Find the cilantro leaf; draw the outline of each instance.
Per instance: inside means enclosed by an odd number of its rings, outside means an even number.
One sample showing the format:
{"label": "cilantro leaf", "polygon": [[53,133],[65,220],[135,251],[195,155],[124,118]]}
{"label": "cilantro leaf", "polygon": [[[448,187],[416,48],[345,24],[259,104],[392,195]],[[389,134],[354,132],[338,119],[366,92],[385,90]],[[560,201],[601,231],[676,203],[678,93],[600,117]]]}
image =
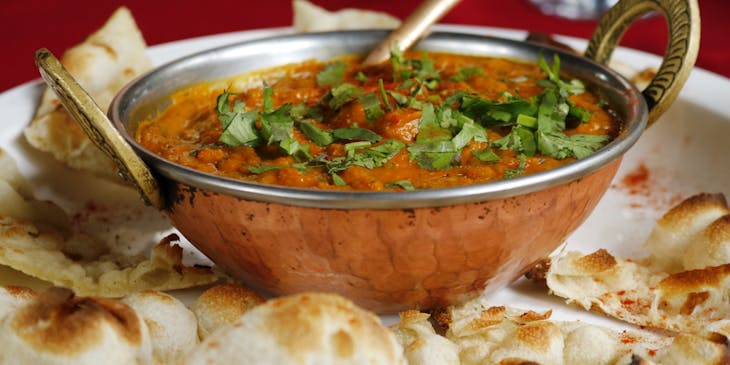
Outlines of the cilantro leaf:
{"label": "cilantro leaf", "polygon": [[[474,95],[462,94],[456,102],[460,102],[459,110],[467,116],[482,124],[499,126],[502,125],[514,125],[519,114],[528,115],[534,115],[538,107],[532,101],[516,97],[510,97],[503,101],[494,101],[479,97]],[[447,99],[446,102],[455,102],[455,99]]]}
{"label": "cilantro leaf", "polygon": [[569,157],[574,157],[580,159],[586,157],[601,147],[610,137],[603,135],[587,135],[583,134],[568,136],[560,132],[543,132],[538,130],[537,135],[538,145],[542,153],[558,159],[563,159]]}
{"label": "cilantro leaf", "polygon": [[349,128],[341,128],[333,130],[332,134],[335,138],[343,140],[358,140],[372,142],[379,142],[382,138],[381,136],[371,130],[367,129],[354,127]]}
{"label": "cilantro leaf", "polygon": [[322,71],[319,72],[316,76],[316,81],[319,86],[334,86],[340,84],[343,80],[345,68],[345,64],[340,61],[335,62],[327,64]]}
{"label": "cilantro leaf", "polygon": [[305,120],[298,124],[299,128],[303,133],[306,136],[316,144],[320,146],[326,146],[332,143],[334,140],[332,133],[321,129],[311,122],[312,121]]}
{"label": "cilantro leaf", "polygon": [[447,106],[436,108],[431,104],[426,104],[423,109],[416,142],[408,147],[408,151],[422,168],[433,170],[444,169],[450,167],[458,161],[462,149],[472,141],[486,142],[488,138],[486,131],[482,126],[477,124],[472,120]]}
{"label": "cilantro leaf", "polygon": [[385,141],[379,145],[370,148],[370,142],[355,142],[344,145],[348,156],[335,158],[330,161],[314,160],[313,163],[318,164],[324,164],[329,174],[333,174],[345,170],[351,166],[355,165],[371,169],[382,166],[391,159],[401,150],[405,147],[404,143],[398,140],[392,139]]}
{"label": "cilantro leaf", "polygon": [[292,106],[289,112],[290,116],[296,121],[301,121],[306,118],[310,118],[318,121],[322,121],[323,117],[321,108],[319,106],[315,106],[309,107],[304,103],[300,103]]}
{"label": "cilantro leaf", "polygon": [[247,167],[250,172],[256,174],[260,174],[265,172],[268,171],[276,170],[286,168],[285,166],[273,165],[262,165],[258,166],[249,166]]}
{"label": "cilantro leaf", "polygon": [[482,150],[474,150],[472,153],[475,157],[481,161],[486,162],[496,162],[501,160],[501,159],[493,150],[489,148],[486,148]]}
{"label": "cilantro leaf", "polygon": [[415,190],[415,188],[410,180],[400,180],[384,185],[388,188],[398,188],[409,191]]}
{"label": "cilantro leaf", "polygon": [[336,186],[346,186],[347,184],[344,179],[343,179],[338,175],[336,173],[332,173],[331,175],[333,182]]}
{"label": "cilantro leaf", "polygon": [[263,112],[266,113],[271,113],[274,111],[273,100],[273,88],[268,86],[265,82],[264,84],[263,93]]}
{"label": "cilantro leaf", "polygon": [[359,96],[362,92],[361,89],[354,85],[349,83],[344,83],[332,88],[330,91],[331,98],[329,102],[329,106],[333,109],[337,109],[343,105]]}
{"label": "cilantro leaf", "polygon": [[362,71],[360,71],[356,74],[355,78],[356,80],[361,82],[365,82],[369,81],[369,77],[365,75]]}
{"label": "cilantro leaf", "polygon": [[492,145],[502,149],[509,149],[529,156],[533,156],[537,150],[537,146],[534,132],[529,129],[519,125],[512,128],[512,130],[505,136],[493,142]]}
{"label": "cilantro leaf", "polygon": [[526,166],[526,157],[523,153],[518,156],[519,160],[518,168],[514,169],[509,169],[504,171],[504,178],[507,179],[511,179],[523,174]]}
{"label": "cilantro leaf", "polygon": [[382,78],[378,80],[378,84],[381,95],[381,97],[386,106],[387,110],[391,111],[394,109],[393,108],[388,99],[386,91],[384,85],[383,79]]}
{"label": "cilantro leaf", "polygon": [[258,131],[256,128],[256,119],[258,112],[254,110],[242,113],[234,113],[232,117],[228,119],[229,121],[219,138],[219,141],[233,147],[238,146],[255,146],[260,143],[260,139]]}
{"label": "cilantro leaf", "polygon": [[484,70],[480,67],[468,67],[460,70],[457,74],[453,75],[450,79],[457,82],[462,82],[467,80],[471,77],[475,75],[484,75]]}
{"label": "cilantro leaf", "polygon": [[384,111],[382,110],[380,100],[376,94],[372,93],[366,93],[359,96],[358,99],[362,105],[366,116],[367,121],[371,121],[377,119],[384,115]]}
{"label": "cilantro leaf", "polygon": [[453,137],[452,142],[454,144],[454,148],[458,151],[462,149],[467,145],[473,140],[480,142],[486,142],[488,138],[485,129],[472,121],[470,121],[463,124],[461,129],[457,135]]}
{"label": "cilantro leaf", "polygon": [[222,125],[223,131],[219,139],[220,142],[230,146],[238,146],[242,145],[253,146],[260,144],[260,137],[255,125],[258,113],[254,110],[245,112],[245,105],[237,99],[232,111],[229,99],[231,93],[225,91],[217,97],[216,110],[218,118]]}

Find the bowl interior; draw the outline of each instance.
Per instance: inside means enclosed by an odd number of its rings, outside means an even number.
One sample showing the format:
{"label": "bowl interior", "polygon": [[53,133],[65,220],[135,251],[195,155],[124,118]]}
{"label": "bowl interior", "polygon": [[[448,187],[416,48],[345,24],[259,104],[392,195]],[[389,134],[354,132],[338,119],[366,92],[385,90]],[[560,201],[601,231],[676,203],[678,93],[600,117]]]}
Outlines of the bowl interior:
{"label": "bowl interior", "polygon": [[181,88],[198,82],[219,80],[261,69],[313,59],[322,61],[349,54],[364,54],[387,34],[383,31],[345,31],[281,36],[234,44],[198,53],[164,65],[144,75],[125,87],[113,101],[109,111],[110,117],[123,136],[151,167],[161,176],[193,186],[246,199],[302,206],[343,209],[401,209],[449,205],[509,197],[531,192],[571,181],[594,172],[623,155],[638,139],[646,125],[647,109],[643,98],[633,85],[615,72],[585,58],[543,45],[483,36],[441,32],[433,33],[417,44],[414,49],[508,58],[535,62],[540,54],[550,61],[556,53],[560,56],[562,70],[584,81],[589,88],[607,101],[625,124],[620,136],[593,155],[555,169],[512,179],[459,187],[398,192],[325,191],[291,188],[240,181],[204,173],[166,161],[143,148],[133,137],[139,121],[163,110],[171,103],[170,95]]}

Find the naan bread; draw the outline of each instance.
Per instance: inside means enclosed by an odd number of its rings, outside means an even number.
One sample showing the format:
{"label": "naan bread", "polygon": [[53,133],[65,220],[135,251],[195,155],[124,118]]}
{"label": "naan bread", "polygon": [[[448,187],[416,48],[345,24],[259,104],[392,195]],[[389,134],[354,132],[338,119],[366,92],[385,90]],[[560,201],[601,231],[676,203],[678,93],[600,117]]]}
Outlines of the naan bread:
{"label": "naan bread", "polygon": [[647,259],[635,260],[616,258],[604,249],[587,255],[576,252],[569,252],[551,260],[548,271],[543,274],[551,292],[587,309],[592,309],[634,324],[680,332],[703,333],[709,327],[730,319],[730,214],[723,196],[702,194],[690,198],[673,208],[658,221],[645,245],[650,254]]}
{"label": "naan bread", "polygon": [[0,320],[7,315],[13,312],[20,307],[26,304],[35,298],[37,294],[29,288],[17,286],[0,286]]}
{"label": "naan bread", "polygon": [[296,32],[316,32],[337,30],[395,28],[400,24],[400,20],[386,13],[359,9],[344,9],[334,12],[330,12],[305,0],[293,0],[293,26]]}
{"label": "naan bread", "polygon": [[59,288],[52,288],[0,320],[0,364],[127,364],[153,364],[151,345],[144,322],[135,313],[132,309],[116,300],[103,298],[89,298],[75,297],[70,290]]}
{"label": "naan bread", "polygon": [[409,365],[460,365],[459,352],[456,345],[444,337],[437,334],[429,321],[429,315],[415,310],[411,310],[400,313],[400,322],[389,327],[394,333],[399,344],[403,347],[405,356]]}
{"label": "naan bread", "polygon": [[264,302],[263,298],[248,288],[234,284],[227,283],[217,285],[203,292],[193,303],[191,309],[197,318],[199,338],[204,339],[220,328],[230,325],[253,307]]}
{"label": "naan bread", "polygon": [[[436,315],[439,324],[447,328],[445,336],[458,347],[461,364],[520,364],[565,365],[592,364],[601,365],[626,364],[725,364],[730,354],[726,335],[714,333],[705,337],[683,334],[672,337],[649,333],[640,333],[633,331],[618,331],[577,321],[549,321],[550,311],[542,313],[514,308],[490,306],[484,299],[479,298],[458,306],[449,307]],[[431,326],[422,315],[420,319],[423,326]],[[427,364],[429,362],[410,362],[411,365]]]}
{"label": "naan bread", "polygon": [[[146,44],[128,8],[121,7],[115,12],[101,29],[92,34],[82,43],[66,51],[63,55],[61,62],[105,112],[116,93],[127,83],[140,74],[152,68],[152,64],[146,54]],[[74,168],[118,181],[117,169],[113,161],[94,145],[65,110],[51,89],[46,89],[34,118],[25,131],[25,137],[31,145],[40,150],[51,153],[55,158]]]}
{"label": "naan bread", "polygon": [[195,316],[184,304],[174,297],[163,292],[147,290],[131,294],[120,300],[136,312],[138,316],[142,318],[148,329],[152,346],[153,357],[160,364],[174,364],[183,359],[184,355],[198,343],[197,324]]}
{"label": "naan bread", "polygon": [[402,350],[391,333],[383,326],[375,315],[358,307],[351,302],[335,294],[304,293],[270,300],[248,311],[231,325],[217,331],[208,337],[187,356],[183,364],[280,364],[316,364],[320,365],[337,364],[406,364]]}
{"label": "naan bread", "polygon": [[177,238],[172,236],[165,239],[152,249],[149,257],[141,254],[127,255],[83,232],[77,232],[71,227],[69,218],[64,211],[51,202],[42,202],[29,195],[30,187],[6,154],[0,150],[0,168],[4,174],[0,176],[0,264],[8,266],[34,277],[51,282],[57,285],[73,289],[78,295],[121,296],[145,289],[167,290],[207,284],[217,280],[217,275],[208,268],[186,266],[182,264],[182,249],[173,243]]}

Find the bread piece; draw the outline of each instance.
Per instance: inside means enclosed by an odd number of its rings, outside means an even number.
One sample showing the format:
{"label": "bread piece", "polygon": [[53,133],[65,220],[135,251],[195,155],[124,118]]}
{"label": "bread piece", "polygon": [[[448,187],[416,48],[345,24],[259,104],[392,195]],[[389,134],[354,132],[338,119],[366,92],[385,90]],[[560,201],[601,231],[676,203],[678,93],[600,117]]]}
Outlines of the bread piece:
{"label": "bread piece", "polygon": [[203,292],[193,303],[191,309],[197,318],[199,338],[204,339],[220,328],[230,325],[253,307],[264,302],[263,298],[248,288],[234,284],[227,283],[217,285]]}
{"label": "bread piece", "polygon": [[129,307],[118,301],[112,299],[75,297],[70,290],[59,288],[51,288],[4,318],[0,323],[0,343],[2,347],[0,354],[0,364],[153,364],[150,342],[144,322]]}
{"label": "bread piece", "polygon": [[185,354],[198,343],[196,316],[181,302],[173,296],[159,291],[146,290],[125,296],[121,301],[131,307],[144,322],[149,331],[153,354],[156,361],[161,364],[174,364],[183,358]]}
{"label": "bread piece", "polygon": [[296,32],[313,32],[356,29],[395,28],[400,24],[400,20],[386,13],[368,10],[354,9],[344,9],[334,12],[330,12],[305,0],[293,0],[292,4],[293,8],[293,26]]}
{"label": "bread piece", "polygon": [[18,308],[26,304],[35,298],[37,294],[32,290],[28,288],[17,286],[0,286],[0,320],[7,315],[13,312]]}
{"label": "bread piece", "polygon": [[406,364],[402,349],[395,340],[394,335],[383,326],[375,315],[358,307],[351,302],[335,294],[304,293],[270,300],[248,311],[233,324],[219,330],[207,338],[187,356],[184,364],[294,364]]}
{"label": "bread piece", "polygon": [[730,319],[730,217],[725,199],[722,195],[701,194],[689,198],[667,212],[658,222],[647,241],[646,246],[650,253],[647,258],[640,260],[623,259],[614,257],[604,249],[587,255],[576,252],[569,252],[552,259],[545,275],[547,285],[551,292],[587,309],[592,309],[635,324],[680,332],[702,334],[715,322]]}
{"label": "bread piece", "polygon": [[[216,281],[218,277],[210,268],[186,266],[182,264],[182,248],[174,243],[175,237],[166,238],[153,248],[149,258],[141,255],[130,256],[108,253],[105,245],[82,234],[77,234],[67,238],[61,233],[55,230],[44,230],[29,222],[7,217],[0,219],[0,264],[7,265],[28,275],[65,287],[71,288],[81,295],[92,295],[118,297],[141,290],[151,289],[160,290],[168,290],[208,284]],[[81,248],[85,247],[89,250],[83,254],[68,251],[68,247]]]}
{"label": "bread piece", "polygon": [[[730,261],[719,262],[715,260],[711,262],[704,262],[698,254],[693,252],[692,257],[686,260],[690,267],[684,266],[683,259],[688,251],[693,251],[689,248],[694,245],[703,246],[707,245],[699,236],[716,220],[730,213],[725,197],[720,194],[699,194],[689,198],[672,208],[659,219],[646,241],[644,246],[650,255],[650,259],[646,262],[658,270],[671,273],[691,269],[702,268],[708,266],[730,263]],[[725,240],[725,244],[730,244],[730,240]],[[724,229],[730,232],[730,227]],[[703,251],[702,247],[697,251]]]}
{"label": "bread piece", "polygon": [[[114,96],[124,85],[143,72],[151,69],[152,65],[146,54],[146,44],[128,8],[120,7],[109,19],[102,28],[93,33],[82,43],[66,51],[60,61],[105,112]],[[77,124],[65,110],[51,89],[46,89],[34,118],[25,131],[25,137],[32,146],[40,150],[51,153],[55,158],[73,168],[89,172],[114,180],[118,180],[116,165],[89,140]]]}
{"label": "bread piece", "polygon": [[444,337],[437,334],[429,321],[429,315],[415,310],[411,310],[400,313],[400,322],[390,327],[395,334],[397,340],[403,348],[405,356],[409,364],[414,365],[460,365],[458,349],[455,344],[449,341]]}
{"label": "bread piece", "polygon": [[[445,336],[458,347],[461,364],[552,364],[567,365],[590,364],[604,365],[623,364],[725,364],[729,356],[727,337],[720,333],[712,333],[705,336],[686,334],[670,336],[645,332],[627,331],[620,332],[603,327],[577,321],[549,321],[550,310],[542,313],[514,308],[490,306],[482,297],[461,305],[448,307],[435,315],[440,325],[447,328]],[[410,365],[426,364],[427,362],[411,362]]]}

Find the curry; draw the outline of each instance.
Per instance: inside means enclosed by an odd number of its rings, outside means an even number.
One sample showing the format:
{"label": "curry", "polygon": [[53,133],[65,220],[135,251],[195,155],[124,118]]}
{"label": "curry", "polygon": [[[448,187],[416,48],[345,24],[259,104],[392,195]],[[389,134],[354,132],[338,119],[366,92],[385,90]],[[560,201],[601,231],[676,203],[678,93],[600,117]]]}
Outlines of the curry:
{"label": "curry", "polygon": [[170,161],[201,171],[241,180],[303,188],[380,191],[440,188],[508,179],[554,168],[588,156],[620,133],[621,125],[601,98],[587,90],[581,81],[562,79],[559,59],[555,56],[551,65],[542,58],[535,64],[504,59],[439,53],[399,52],[393,51],[390,62],[376,67],[360,68],[356,56],[325,62],[308,61],[253,74],[257,85],[236,91],[205,84],[191,86],[174,93],[171,106],[158,115],[140,123],[135,137],[144,147]]}

